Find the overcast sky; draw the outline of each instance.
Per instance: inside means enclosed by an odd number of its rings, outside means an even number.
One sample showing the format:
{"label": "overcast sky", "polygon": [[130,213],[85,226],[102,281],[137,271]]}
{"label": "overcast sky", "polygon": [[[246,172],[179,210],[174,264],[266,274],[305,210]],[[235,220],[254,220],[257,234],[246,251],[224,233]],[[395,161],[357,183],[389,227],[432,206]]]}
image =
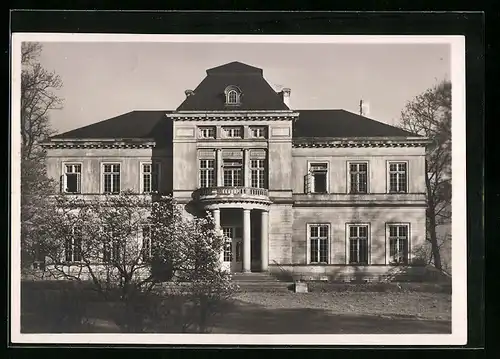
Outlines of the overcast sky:
{"label": "overcast sky", "polygon": [[263,44],[197,43],[60,43],[43,42],[43,51],[40,61],[47,70],[55,70],[61,77],[65,86],[58,93],[64,100],[64,109],[51,112],[51,126],[60,133],[135,110],[154,109],[173,110],[183,101],[185,89],[194,89],[206,75],[206,69],[234,61],[239,61],[263,69],[265,79],[276,89],[291,87],[291,105],[293,109],[343,109],[358,113],[360,98],[369,103],[369,117],[385,123],[395,124],[406,102],[444,78],[450,79],[450,44]]}

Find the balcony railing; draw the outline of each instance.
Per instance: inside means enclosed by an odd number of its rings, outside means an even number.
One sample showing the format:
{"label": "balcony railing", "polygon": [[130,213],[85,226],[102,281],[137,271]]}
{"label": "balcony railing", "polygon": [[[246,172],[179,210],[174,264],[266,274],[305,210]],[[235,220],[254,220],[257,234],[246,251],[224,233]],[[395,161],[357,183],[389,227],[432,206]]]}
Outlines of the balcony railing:
{"label": "balcony railing", "polygon": [[201,188],[194,192],[195,197],[199,200],[228,199],[234,198],[235,199],[242,200],[246,199],[253,200],[268,200],[268,190],[263,188],[245,187],[210,187],[208,188]]}

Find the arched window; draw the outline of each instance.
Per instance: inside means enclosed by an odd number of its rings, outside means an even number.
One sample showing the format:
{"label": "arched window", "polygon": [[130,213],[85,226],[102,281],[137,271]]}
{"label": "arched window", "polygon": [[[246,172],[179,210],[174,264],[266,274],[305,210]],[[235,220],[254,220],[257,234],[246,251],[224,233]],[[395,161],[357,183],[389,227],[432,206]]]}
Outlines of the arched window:
{"label": "arched window", "polygon": [[232,90],[228,92],[227,97],[227,103],[231,104],[235,104],[238,103],[238,93],[234,90]]}
{"label": "arched window", "polygon": [[241,92],[237,86],[231,85],[227,87],[226,88],[224,92],[226,97],[226,104],[231,105],[236,105],[240,104]]}

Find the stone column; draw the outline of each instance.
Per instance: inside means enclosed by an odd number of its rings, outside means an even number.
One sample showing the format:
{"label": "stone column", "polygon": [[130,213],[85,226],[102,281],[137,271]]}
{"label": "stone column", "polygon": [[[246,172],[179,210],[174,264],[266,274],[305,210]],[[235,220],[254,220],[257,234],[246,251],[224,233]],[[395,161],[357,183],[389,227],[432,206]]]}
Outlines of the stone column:
{"label": "stone column", "polygon": [[243,272],[251,272],[251,237],[250,210],[248,209],[243,209]]}
{"label": "stone column", "polygon": [[223,185],[223,180],[222,153],[221,149],[217,149],[216,152],[216,169],[215,167],[216,173],[215,172],[216,180],[216,186],[218,187],[222,187]]}
{"label": "stone column", "polygon": [[244,156],[243,169],[244,181],[243,186],[246,187],[250,187],[251,183],[250,174],[250,150],[248,149],[244,149]]}
{"label": "stone column", "polygon": [[264,272],[268,271],[269,255],[269,211],[262,211],[261,214],[261,271]]}
{"label": "stone column", "polygon": [[[221,209],[214,209],[212,212],[215,224],[215,229],[217,233],[220,233],[221,231],[220,211],[220,210]],[[220,262],[223,263],[224,259],[224,249],[222,249],[220,256]]]}

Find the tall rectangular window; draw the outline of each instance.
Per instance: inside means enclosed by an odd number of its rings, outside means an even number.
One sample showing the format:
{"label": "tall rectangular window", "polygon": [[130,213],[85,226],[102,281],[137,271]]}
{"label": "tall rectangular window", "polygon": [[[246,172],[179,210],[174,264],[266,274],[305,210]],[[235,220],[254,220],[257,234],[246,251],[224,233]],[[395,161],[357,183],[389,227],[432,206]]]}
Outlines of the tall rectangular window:
{"label": "tall rectangular window", "polygon": [[389,193],[407,193],[407,162],[389,162]]}
{"label": "tall rectangular window", "polygon": [[233,240],[235,234],[234,231],[234,227],[226,227],[224,228],[223,229],[223,234],[225,238],[224,252],[224,256],[223,260],[227,262],[231,262],[232,260],[232,238]]}
{"label": "tall rectangular window", "polygon": [[124,250],[125,248],[119,237],[117,232],[112,229],[108,227],[103,227],[103,237],[104,241],[103,246],[103,262],[108,263],[114,262],[118,262],[123,259]]}
{"label": "tall rectangular window", "polygon": [[368,183],[367,162],[360,162],[356,163],[352,162],[349,163],[350,185],[350,193],[367,193],[368,187]]}
{"label": "tall rectangular window", "polygon": [[204,159],[199,161],[200,169],[200,187],[203,188],[210,187],[214,187],[215,185],[215,161],[213,160],[208,160]]}
{"label": "tall rectangular window", "polygon": [[81,193],[81,164],[65,164],[64,167],[63,188],[63,192],[68,193]]}
{"label": "tall rectangular window", "polygon": [[227,187],[237,187],[243,185],[242,168],[242,161],[235,159],[228,160],[223,160],[223,185]]}
{"label": "tall rectangular window", "polygon": [[329,226],[326,224],[313,224],[309,226],[310,255],[310,263],[328,263],[329,241]]}
{"label": "tall rectangular window", "polygon": [[111,193],[116,194],[120,192],[120,164],[103,164],[103,181],[104,181],[103,185],[104,193]]}
{"label": "tall rectangular window", "polygon": [[353,264],[368,265],[368,225],[349,225],[349,263]]}
{"label": "tall rectangular window", "polygon": [[66,238],[65,245],[65,258],[66,262],[80,262],[82,259],[82,229],[79,225],[72,228],[70,235]]}
{"label": "tall rectangular window", "polygon": [[159,192],[160,167],[160,163],[154,162],[152,163],[146,163],[142,164],[142,187],[143,193]]}
{"label": "tall rectangular window", "polygon": [[389,247],[390,263],[397,265],[406,265],[408,262],[408,240],[409,234],[408,225],[389,225]]}
{"label": "tall rectangular window", "polygon": [[265,180],[265,163],[263,159],[259,159],[257,160],[251,160],[250,162],[251,178],[251,187],[258,188],[264,188],[266,187]]}
{"label": "tall rectangular window", "polygon": [[308,173],[306,176],[305,181],[306,193],[327,193],[328,189],[328,163],[311,163],[309,169]]}

